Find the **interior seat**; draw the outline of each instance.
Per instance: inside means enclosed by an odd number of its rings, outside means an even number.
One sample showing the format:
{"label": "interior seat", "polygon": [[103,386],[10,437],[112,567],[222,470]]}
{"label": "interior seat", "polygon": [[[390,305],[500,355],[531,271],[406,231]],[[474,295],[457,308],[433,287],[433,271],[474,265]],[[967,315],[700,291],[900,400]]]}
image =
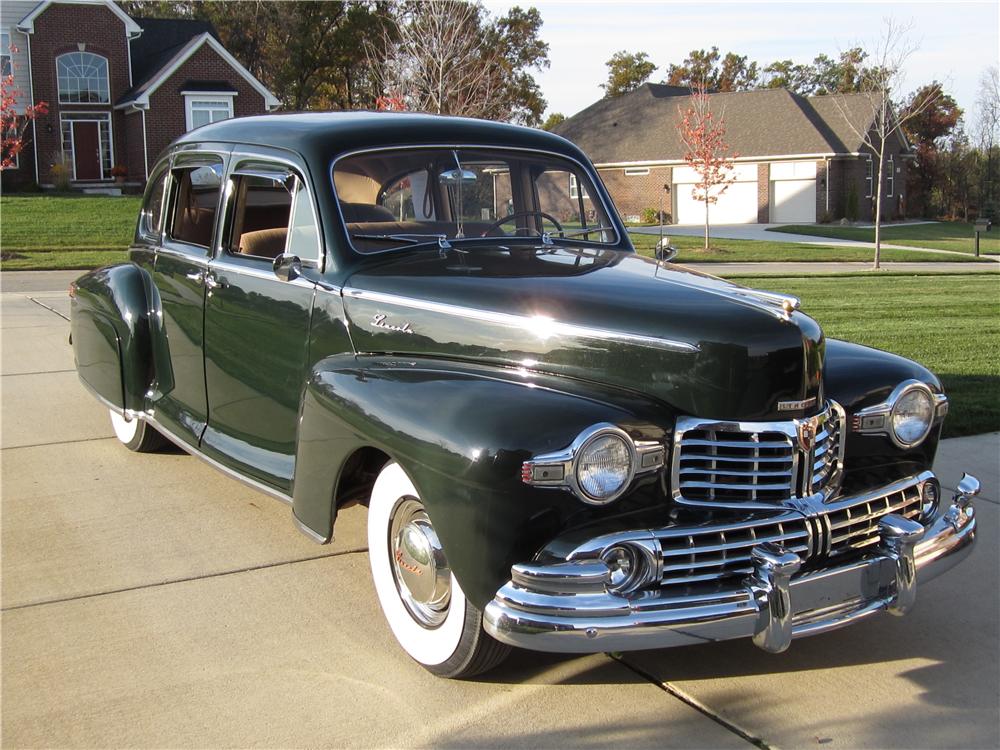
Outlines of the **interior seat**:
{"label": "interior seat", "polygon": [[288,231],[285,226],[242,233],[240,238],[239,249],[240,254],[273,259],[282,254],[286,245]]}

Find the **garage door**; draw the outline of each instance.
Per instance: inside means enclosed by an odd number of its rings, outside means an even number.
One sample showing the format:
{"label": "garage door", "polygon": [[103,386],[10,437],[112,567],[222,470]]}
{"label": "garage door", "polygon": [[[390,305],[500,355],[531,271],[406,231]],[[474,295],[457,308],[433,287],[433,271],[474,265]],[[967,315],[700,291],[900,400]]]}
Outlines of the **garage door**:
{"label": "garage door", "polygon": [[816,162],[793,162],[787,163],[772,164],[770,168],[771,190],[771,223],[816,223]]}
{"label": "garage door", "polygon": [[[756,165],[738,165],[735,171],[736,181],[728,186],[717,202],[709,206],[709,219],[712,224],[756,223],[757,219],[758,198]],[[697,176],[691,168],[676,168],[674,172],[674,182],[673,189],[675,208],[675,223],[682,225],[699,225],[705,222],[705,203],[692,197],[692,189],[697,180]]]}

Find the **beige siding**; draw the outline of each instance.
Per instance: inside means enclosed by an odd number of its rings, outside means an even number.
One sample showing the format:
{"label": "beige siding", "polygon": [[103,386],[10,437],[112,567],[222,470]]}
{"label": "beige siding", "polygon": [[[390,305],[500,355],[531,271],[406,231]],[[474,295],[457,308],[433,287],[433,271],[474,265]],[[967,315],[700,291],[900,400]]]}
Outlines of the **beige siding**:
{"label": "beige siding", "polygon": [[28,36],[16,30],[17,25],[38,3],[32,0],[4,0],[0,5],[0,28],[9,33],[12,44],[19,50],[12,57],[16,86],[23,94],[23,98],[19,102],[19,107],[23,107],[30,96],[29,70],[28,59]]}

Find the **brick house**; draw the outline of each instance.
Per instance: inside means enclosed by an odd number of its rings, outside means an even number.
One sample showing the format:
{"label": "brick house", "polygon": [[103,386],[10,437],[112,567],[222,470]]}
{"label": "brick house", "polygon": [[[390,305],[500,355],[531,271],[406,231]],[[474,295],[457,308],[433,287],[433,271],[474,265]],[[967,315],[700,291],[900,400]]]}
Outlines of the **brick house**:
{"label": "brick house", "polygon": [[17,48],[2,63],[13,68],[17,87],[31,101],[47,101],[50,113],[31,124],[26,135],[30,141],[20,155],[17,168],[3,171],[4,187],[36,183],[45,186],[53,185],[52,166],[60,161],[66,165],[72,186],[97,189],[114,182],[113,167],[125,167],[127,184],[142,186],[157,156],[171,140],[194,127],[230,117],[264,113],[279,106],[278,99],[222,46],[212,25],[200,21],[132,18],[111,0],[5,0],[0,7],[0,28],[4,52]]}
{"label": "brick house", "polygon": [[[735,157],[735,180],[710,209],[712,223],[807,223],[839,219],[850,213],[849,205],[856,204],[858,220],[872,220],[878,169],[870,151],[857,134],[871,127],[871,108],[863,94],[803,97],[782,89],[710,94],[712,112],[724,114],[727,130],[727,141]],[[602,99],[555,127],[555,132],[576,143],[593,159],[623,218],[638,219],[645,209],[659,209],[660,202],[675,224],[703,224],[705,205],[692,197],[691,189],[698,176],[685,164],[678,129],[690,93],[687,88],[647,83],[634,91],[616,98]],[[882,216],[887,219],[903,216],[907,164],[913,157],[909,143],[900,135],[889,144]]]}

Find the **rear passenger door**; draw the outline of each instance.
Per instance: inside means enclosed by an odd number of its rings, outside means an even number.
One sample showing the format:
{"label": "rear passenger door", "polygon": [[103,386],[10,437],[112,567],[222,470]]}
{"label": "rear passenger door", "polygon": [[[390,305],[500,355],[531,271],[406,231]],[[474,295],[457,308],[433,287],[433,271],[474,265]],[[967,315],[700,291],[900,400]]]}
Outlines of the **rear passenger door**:
{"label": "rear passenger door", "polygon": [[[205,367],[210,419],[202,443],[203,452],[287,495],[291,493],[300,395],[305,382],[309,326],[315,286],[307,277],[317,275],[322,257],[314,203],[300,167],[293,162],[234,153],[226,193],[223,235],[208,269],[215,285],[207,292],[205,326]],[[275,257],[288,253],[302,259],[303,275],[290,280],[279,279],[272,268]]]}
{"label": "rear passenger door", "polygon": [[195,152],[178,154],[174,157],[167,186],[168,198],[162,242],[156,250],[153,278],[160,300],[161,318],[159,322],[157,382],[150,399],[156,420],[177,437],[197,446],[208,417],[203,356],[203,330],[205,287],[208,266],[216,233],[222,182],[225,169],[225,158],[222,154]]}

